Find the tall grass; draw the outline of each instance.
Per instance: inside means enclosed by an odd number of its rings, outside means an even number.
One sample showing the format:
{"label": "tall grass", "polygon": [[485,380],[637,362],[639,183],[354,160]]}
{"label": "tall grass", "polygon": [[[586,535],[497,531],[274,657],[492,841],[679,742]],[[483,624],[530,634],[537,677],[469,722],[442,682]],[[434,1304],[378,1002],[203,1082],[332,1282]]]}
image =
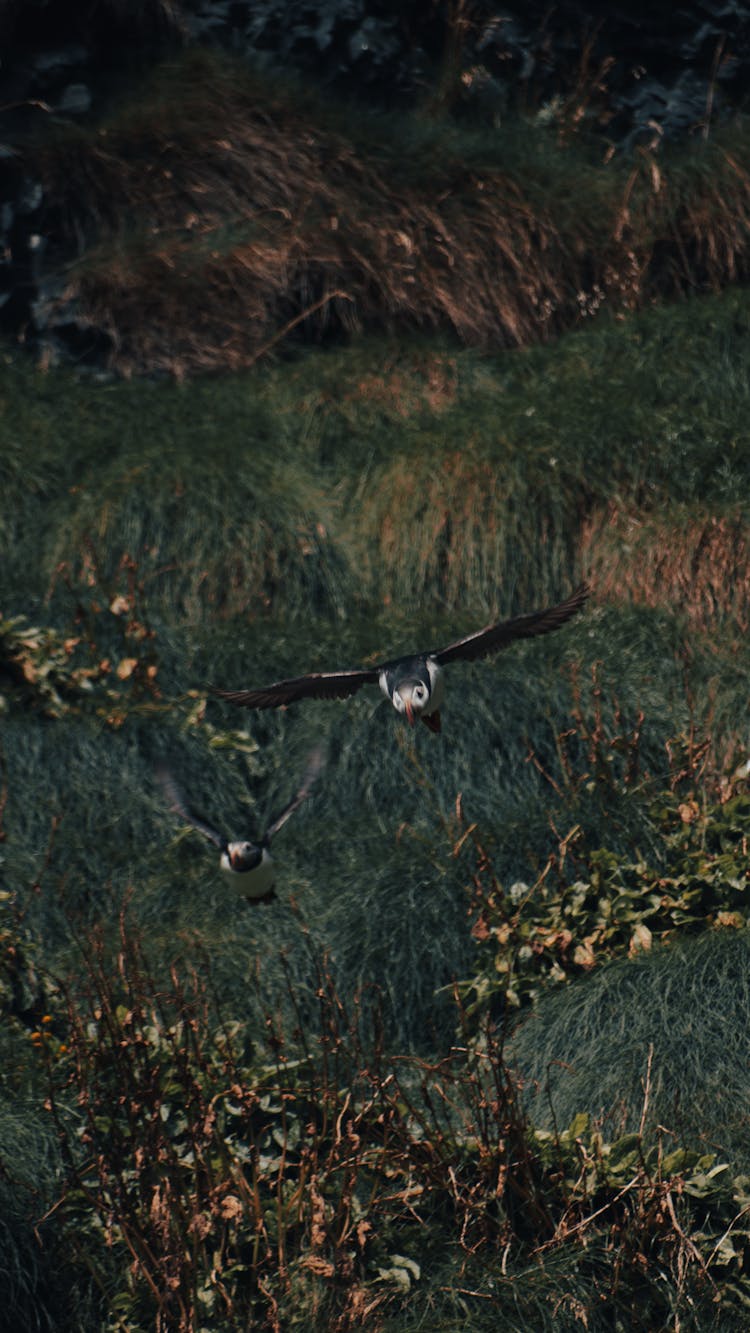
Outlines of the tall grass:
{"label": "tall grass", "polygon": [[[38,1092],[30,1095],[27,1070],[23,1072],[24,1091],[11,1096],[5,1091],[0,1102],[0,1201],[2,1208],[0,1282],[2,1297],[0,1328],[6,1333],[21,1329],[34,1333],[61,1333],[67,1319],[84,1318],[89,1313],[86,1277],[69,1273],[57,1247],[54,1229],[42,1220],[58,1199],[61,1170],[60,1152],[54,1131],[41,1110]],[[26,1063],[18,1042],[9,1042],[7,1028],[2,1042],[4,1060],[14,1065],[17,1078]]]}
{"label": "tall grass", "polygon": [[[102,686],[79,696],[73,714],[56,720],[12,715],[3,726],[7,777],[5,873],[50,947],[68,952],[71,924],[78,933],[100,918],[112,919],[130,891],[134,918],[146,926],[155,955],[190,953],[195,938],[211,943],[218,988],[234,1011],[257,1017],[279,986],[279,952],[285,949],[302,991],[310,963],[300,921],[318,945],[329,944],[336,981],[345,996],[372,980],[382,988],[388,1029],[403,1046],[443,1041],[452,1021],[448,1007],[434,1004],[434,992],[471,968],[472,954],[465,889],[470,863],[453,857],[455,797],[461,791],[468,818],[481,821],[503,880],[534,879],[560,835],[580,824],[591,847],[602,843],[626,854],[634,843],[654,852],[660,835],[649,814],[649,796],[669,780],[668,740],[710,724],[716,735],[715,766],[720,769],[738,738],[737,693],[742,677],[732,675],[706,693],[720,661],[711,649],[695,653],[686,678],[678,626],[636,610],[625,617],[593,615],[554,641],[519,648],[496,663],[454,668],[448,686],[443,738],[407,731],[375,690],[345,704],[312,704],[277,715],[240,714],[201,695],[207,677],[229,684],[259,679],[271,652],[282,675],[309,646],[302,630],[278,637],[272,624],[250,635],[234,624],[196,652],[188,637],[168,640],[158,668],[162,697],[142,696],[125,681],[115,701],[102,696]],[[323,738],[329,763],[317,792],[278,838],[280,907],[252,909],[231,894],[219,873],[217,855],[197,833],[180,829],[152,776],[155,763],[167,757],[196,808],[229,834],[259,836],[275,808],[289,798],[309,747]],[[557,747],[559,734],[577,726],[574,713],[580,707],[592,722],[595,703],[605,728],[615,735],[618,715],[633,723],[641,710],[640,787],[620,791],[569,783]],[[317,649],[321,664],[340,646],[338,630],[330,626]],[[392,648],[384,626],[369,625],[369,647]],[[596,702],[587,662],[599,659]],[[264,959],[258,980],[254,960]]]}
{"label": "tall grass", "polygon": [[[331,1013],[320,1009],[320,959],[335,1012],[357,1010],[358,1037],[414,1071],[433,1060],[452,1087],[456,1020],[451,983],[477,971],[470,893],[476,858],[466,828],[475,823],[500,884],[535,883],[553,857],[564,889],[595,850],[663,865],[663,830],[652,804],[684,750],[702,758],[687,768],[687,802],[724,794],[726,772],[748,758],[745,541],[748,300],[739,292],[580,331],[549,347],[489,358],[445,344],[372,341],[248,375],[191,383],[87,383],[59,370],[41,376],[10,351],[0,366],[0,612],[0,847],[3,877],[0,1000],[13,1039],[0,1086],[17,1113],[41,1095],[31,1048],[60,1049],[39,1034],[39,1003],[66,976],[83,1064],[106,1056],[86,1025],[99,1023],[95,985],[81,1018],[81,977],[95,937],[102,943],[96,985],[128,988],[115,960],[134,943],[155,1004],[180,978],[210,976],[206,1024],[222,1015],[241,1029],[248,1053],[297,1028],[316,1051]],[[547,1065],[559,1058],[580,1069],[585,1084],[550,1073],[558,1122],[586,1107],[617,1129],[638,1122],[644,1050],[653,1047],[650,1113],[686,1142],[722,1146],[744,1162],[746,1126],[729,1101],[709,1106],[730,1046],[725,1014],[743,1011],[742,935],[721,934],[563,988],[512,1041],[534,1113],[544,1120]],[[615,1254],[638,1276],[648,1236],[670,1272],[650,1323],[707,1318],[701,1283],[684,1304],[682,1234],[672,1226],[660,1173],[647,1162],[611,1233],[591,1229],[587,1247],[561,1236],[533,1268],[521,1254],[463,1257],[455,1263],[453,1221],[422,1251],[387,1248],[376,1260],[387,1273],[413,1253],[428,1277],[370,1311],[386,1327],[560,1327],[639,1326],[638,1282],[597,1303]],[[440,645],[490,619],[550,602],[591,570],[597,585],[586,611],[558,633],[482,662],[449,668],[442,737],[407,729],[375,688],[343,703],[308,703],[277,712],[242,712],[207,696],[208,685],[240,686]],[[278,902],[253,908],[229,892],[214,849],[167,810],[153,767],[166,759],[196,808],[229,834],[257,836],[294,789],[307,752],[322,740],[328,765],[312,797],[277,838]],[[67,1289],[57,1267],[56,1213],[45,1224],[39,1268],[31,1230],[55,1189],[57,1161],[46,1137],[43,1197],[13,1214],[7,1285],[20,1320],[36,1298],[51,1330]],[[99,1296],[81,1286],[81,1328],[97,1328],[127,1266],[120,1236],[98,1266]],[[343,1319],[339,1287],[307,1265],[297,1288],[300,1321]],[[483,1198],[470,1157],[457,1192],[461,1209]],[[153,1291],[138,1287],[132,1327],[153,1325]],[[135,1197],[145,1229],[176,1220]],[[85,1086],[121,1096],[109,1066]],[[428,1224],[459,1216],[449,1188]],[[184,1235],[169,1232],[172,1259],[184,1263]],[[745,1094],[736,1068],[723,1085],[738,1101]],[[113,992],[114,1054],[124,1020]],[[372,1277],[376,1294],[409,1280]],[[694,1032],[677,1009],[691,996]],[[693,1106],[674,1097],[683,1075]],[[135,1165],[123,1148],[121,1185]],[[213,1221],[226,1231],[219,1192]]]}
{"label": "tall grass", "polygon": [[539,1125],[568,1124],[566,1117],[586,1109],[602,1123],[606,1136],[637,1130],[641,1120],[644,1083],[649,1070],[650,1098],[647,1121],[649,1134],[660,1124],[670,1126],[676,1144],[698,1145],[727,1154],[745,1171],[750,1160],[750,1118],[747,1111],[747,1014],[750,997],[747,984],[748,931],[713,931],[693,941],[683,940],[654,953],[612,963],[599,974],[545,1000],[513,1036],[508,1057],[526,1081],[526,1110]]}
{"label": "tall grass", "polygon": [[[65,1164],[56,1211],[59,1247],[70,1256],[74,1274],[89,1267],[107,1304],[133,1327],[194,1329],[244,1321],[279,1333],[282,1328],[344,1331],[391,1315],[391,1326],[410,1328],[439,1311],[438,1322],[476,1302],[505,1327],[535,1316],[540,1327],[569,1327],[585,1316],[597,1328],[620,1319],[637,1328],[702,1310],[733,1205],[727,1167],[695,1154],[654,1154],[637,1134],[610,1144],[589,1130],[584,1116],[556,1135],[536,1135],[521,1111],[500,1043],[488,1031],[483,1052],[458,1048],[436,1060],[391,1059],[378,1035],[363,1041],[358,999],[342,1003],[324,961],[316,964],[318,1036],[314,1043],[294,999],[295,1030],[269,1011],[263,1043],[250,1046],[242,1024],[215,1013],[208,963],[198,972],[173,966],[157,981],[133,925],[123,913],[112,949],[98,931],[81,947],[77,976],[64,989],[65,1044],[45,1041],[48,1114],[57,1131]],[[703,1201],[699,1231],[693,1194]],[[446,1240],[456,1252],[447,1266]]]}
{"label": "tall grass", "polygon": [[748,585],[748,513],[744,505],[673,506],[667,514],[649,513],[614,505],[592,515],[583,539],[586,563],[595,584],[603,595],[627,596],[651,606],[668,599],[684,608],[693,628],[709,628],[720,618],[729,620],[741,637],[747,631],[750,608],[750,589]]}
{"label": "tall grass", "polygon": [[[571,793],[559,765],[556,737],[570,724],[575,670],[588,683],[593,662],[610,720],[643,712],[643,768],[657,781],[668,772],[667,741],[691,730],[711,730],[715,771],[746,747],[743,565],[736,538],[730,563],[704,539],[696,576],[681,564],[674,530],[684,523],[686,551],[702,540],[686,515],[700,514],[704,496],[729,528],[721,552],[741,533],[748,385],[741,351],[749,333],[744,293],[654,312],[499,359],[427,345],[374,342],[250,376],[183,384],[91,384],[58,371],[42,377],[9,353],[1,369],[2,611],[25,613],[57,635],[57,676],[44,676],[43,647],[29,670],[36,684],[17,667],[8,684],[6,875],[24,895],[43,876],[30,910],[47,939],[67,941],[66,912],[80,923],[114,912],[129,886],[157,951],[173,939],[182,947],[198,932],[218,954],[220,984],[242,1009],[257,1013],[278,984],[276,957],[283,946],[303,988],[307,967],[296,916],[230,905],[208,848],[197,835],[180,833],[151,781],[154,762],[169,755],[192,801],[229,832],[262,832],[264,817],[289,794],[306,752],[322,735],[330,749],[329,769],[318,793],[280,836],[280,887],[293,895],[316,941],[330,943],[338,983],[346,994],[373,975],[384,988],[395,1039],[419,1043],[450,1021],[445,1007],[433,1015],[433,990],[466,973],[471,957],[461,864],[451,858],[447,827],[458,791],[493,841],[499,875],[511,881],[535,874],[560,833],[581,822],[593,844],[651,846],[656,835],[638,793],[603,803],[583,786]],[[208,685],[239,686],[445,643],[492,617],[552,601],[590,567],[598,589],[584,617],[538,644],[519,645],[495,662],[451,668],[441,741],[402,729],[376,690],[341,704],[297,706],[282,715],[238,712],[212,701],[202,707]],[[603,513],[638,515],[638,542]],[[668,541],[671,574],[642,558]],[[266,958],[260,992],[247,992],[256,955]],[[45,681],[58,681],[64,706],[50,708]],[[72,712],[51,726],[32,711]]]}
{"label": "tall grass", "polygon": [[596,163],[590,153],[549,147],[542,127],[479,137],[404,128],[376,118],[358,133],[351,108],[322,108],[316,99],[227,58],[195,52],[155,72],[130,105],[120,106],[103,125],[54,133],[26,150],[29,168],[43,180],[55,232],[75,256],[56,304],[109,340],[111,363],[124,372],[158,370],[179,374],[246,367],[295,330],[317,340],[375,329],[451,331],[467,344],[514,346],[544,341],[604,308],[627,311],[658,297],[715,289],[747,276],[750,179],[744,166],[747,128],[734,126],[719,139],[661,161],[643,150],[632,162]]}
{"label": "tall grass", "polygon": [[[572,335],[549,348],[492,359],[454,349],[377,342],[252,376],[183,386],[85,385],[57,372],[43,378],[12,356],[1,368],[0,463],[5,489],[0,528],[7,552],[0,583],[5,614],[55,593],[65,601],[65,579],[84,589],[103,579],[114,595],[123,591],[122,557],[136,561],[152,616],[198,622],[234,615],[303,617],[310,607],[327,618],[370,614],[370,606],[453,608],[465,624],[559,597],[589,568],[605,592],[693,610],[698,596],[703,626],[726,613],[745,614],[741,558],[702,530],[700,515],[708,502],[717,521],[730,524],[724,545],[742,543],[746,502],[748,305],[743,292]],[[658,543],[669,549],[671,564],[653,566]],[[27,466],[23,463],[26,439],[35,441]]]}

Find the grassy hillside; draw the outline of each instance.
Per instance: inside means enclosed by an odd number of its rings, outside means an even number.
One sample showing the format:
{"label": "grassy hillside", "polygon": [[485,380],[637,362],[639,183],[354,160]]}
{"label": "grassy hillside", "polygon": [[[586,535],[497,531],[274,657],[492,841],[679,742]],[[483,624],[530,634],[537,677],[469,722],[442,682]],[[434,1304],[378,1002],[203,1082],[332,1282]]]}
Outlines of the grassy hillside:
{"label": "grassy hillside", "polygon": [[254,379],[239,377],[180,385],[79,382],[61,371],[42,376],[12,357],[2,366],[4,531],[10,562],[2,568],[6,608],[61,592],[63,572],[77,583],[99,577],[116,581],[124,553],[136,561],[152,613],[168,614],[172,623],[273,611],[281,600],[287,617],[313,605],[327,619],[350,619],[374,602],[411,616],[446,609],[468,626],[475,618],[558,595],[584,568],[632,601],[683,611],[706,628],[716,614],[745,615],[747,349],[750,327],[746,295],[739,291],[571,335],[551,348],[491,358],[436,343],[372,342],[279,366]]}
{"label": "grassy hillside", "polygon": [[113,106],[105,119],[83,126],[50,125],[24,148],[24,166],[46,192],[41,225],[51,240],[46,281],[36,314],[45,356],[51,355],[58,328],[72,325],[77,354],[102,354],[123,373],[154,371],[180,375],[247,367],[290,337],[335,344],[357,332],[441,332],[476,347],[530,346],[602,314],[630,311],[658,299],[721,289],[747,276],[750,205],[747,126],[741,120],[672,153],[641,149],[628,158],[576,140],[561,117],[505,118],[501,127],[474,134],[439,116],[371,116],[222,56],[194,52],[153,70],[147,83]]}
{"label": "grassy hillside", "polygon": [[[55,1135],[41,1105],[58,1068],[60,1106],[91,1107],[92,1154],[124,1113],[107,1094],[117,1051],[131,1048],[127,1014],[143,1012],[139,1050],[149,1066],[147,1102],[230,1096],[212,1035],[221,1014],[235,1034],[234,1079],[271,1078],[277,1032],[327,1040],[338,1013],[341,1069],[315,1092],[337,1123],[347,1079],[383,1115],[386,1083],[360,1084],[374,1057],[407,1061],[402,1098],[389,1105],[405,1180],[421,1182],[420,1225],[377,1193],[378,1120],[358,1111],[360,1203],[329,1249],[300,1215],[300,1287],[286,1297],[217,1193],[212,1207],[254,1275],[257,1326],[315,1327],[577,1327],[585,1311],[591,1327],[707,1327],[710,1279],[693,1258],[692,1316],[680,1274],[710,1153],[722,1152],[734,1178],[750,1159],[745,1116],[708,1116],[718,1084],[743,1097],[742,1047],[722,1042],[721,1010],[744,1030],[744,814],[725,828],[709,906],[660,927],[648,955],[599,965],[628,951],[629,936],[537,987],[539,1006],[510,1048],[542,1138],[529,1138],[515,1099],[496,1105],[496,1141],[530,1144],[525,1204],[476,1202],[473,1138],[461,1139],[459,1185],[411,1139],[403,1106],[429,1091],[428,1062],[447,1060],[459,1020],[450,989],[454,978],[495,976],[470,1020],[478,1070],[486,1016],[497,1022],[509,1003],[490,939],[472,931],[481,894],[537,884],[535,904],[553,904],[579,881],[596,887],[600,849],[622,864],[648,862],[655,878],[677,875],[659,806],[666,792],[700,842],[705,813],[744,789],[736,771],[747,759],[749,301],[741,289],[588,327],[542,349],[483,355],[447,342],[375,339],[240,375],[191,382],[103,382],[60,369],[43,374],[8,348],[0,366],[0,678],[7,1072],[0,1152],[17,1183],[25,1160],[50,1141],[50,1180],[38,1180],[30,1206],[16,1183],[14,1318],[53,1328],[63,1288],[88,1330],[116,1293],[131,1328],[153,1327],[155,1294],[128,1270],[123,1229],[109,1258],[99,1244],[90,1290],[82,1276],[64,1279],[73,1234],[93,1224],[78,1195],[40,1262],[29,1228],[53,1204],[66,1153],[77,1153],[74,1110],[60,1110]],[[558,633],[482,663],[450,668],[442,737],[403,727],[377,693],[270,714],[239,711],[206,696],[208,685],[250,686],[303,670],[368,663],[561,598],[584,576],[594,581],[590,608]],[[227,895],[212,850],[170,814],[152,771],[166,757],[197,808],[232,831],[256,833],[293,791],[310,747],[323,739],[329,761],[316,793],[278,838],[279,902],[255,909]],[[605,1138],[638,1131],[648,1048],[656,1117],[694,1157],[655,1169],[653,1120],[638,1164],[594,1145],[595,1125],[549,1148],[544,1085],[549,1065],[575,1066],[553,1095],[564,1129],[578,1112],[604,1118]],[[638,1258],[612,1286],[612,1247],[631,1245],[633,1216],[655,1249],[670,1273],[663,1305],[649,1285],[638,1325]],[[207,988],[195,1016],[196,1047],[182,1058],[177,1018],[168,1063],[162,1036],[187,1004],[192,970]],[[320,1190],[346,1190],[325,1114],[320,1123]],[[442,1130],[447,1142],[474,1113],[460,1074],[438,1064],[457,1099]],[[273,1130],[226,1104],[223,1143]],[[360,1306],[337,1303],[347,1244],[355,1254]],[[596,1188],[576,1194],[578,1139],[598,1159]],[[636,1172],[616,1224],[588,1218]],[[727,1189],[707,1253],[743,1204]],[[201,1307],[211,1329],[233,1326],[214,1288],[215,1307]],[[238,1274],[226,1278],[239,1311],[250,1300]],[[464,1222],[478,1242],[474,1259],[456,1245]],[[17,1149],[19,1097],[27,1106],[28,1141]],[[563,1155],[567,1195],[556,1194],[554,1150]],[[190,1169],[175,1129],[173,1178]],[[720,1272],[739,1282],[745,1260],[740,1249]],[[121,1220],[128,1189],[109,1158]],[[172,1309],[162,1327],[199,1327]],[[679,1236],[663,1198],[680,1197]],[[739,913],[731,931],[716,929],[723,908]],[[512,1278],[492,1260],[501,1236]],[[684,1078],[674,1073],[686,1040],[692,1044]],[[359,1217],[373,1232],[343,1243]],[[640,880],[633,920],[648,920]],[[669,941],[701,932],[693,951]],[[549,1249],[532,1259],[535,1227]]]}

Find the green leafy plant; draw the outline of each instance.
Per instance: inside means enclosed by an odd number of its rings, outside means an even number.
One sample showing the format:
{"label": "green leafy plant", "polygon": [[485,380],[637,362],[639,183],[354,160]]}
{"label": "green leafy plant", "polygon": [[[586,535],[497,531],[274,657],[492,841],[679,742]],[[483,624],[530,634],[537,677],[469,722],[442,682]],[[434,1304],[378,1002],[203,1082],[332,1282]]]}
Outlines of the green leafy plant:
{"label": "green leafy plant", "polygon": [[[484,960],[476,976],[460,984],[460,993],[470,1015],[480,1015],[489,1005],[519,1007],[531,1003],[545,985],[569,982],[612,958],[650,949],[684,934],[717,928],[742,929],[750,919],[750,800],[742,778],[724,788],[724,800],[702,809],[695,797],[668,789],[650,800],[649,816],[658,834],[658,855],[629,858],[606,848],[588,849],[578,825],[559,841],[534,885],[518,882],[504,889],[494,872],[491,857],[475,824],[465,827],[456,845],[472,840],[476,857],[471,889],[472,933],[481,946]],[[605,782],[609,785],[618,745],[614,741],[598,762]],[[634,768],[633,750],[625,759],[625,783]],[[704,747],[693,748],[693,765],[705,756]]]}

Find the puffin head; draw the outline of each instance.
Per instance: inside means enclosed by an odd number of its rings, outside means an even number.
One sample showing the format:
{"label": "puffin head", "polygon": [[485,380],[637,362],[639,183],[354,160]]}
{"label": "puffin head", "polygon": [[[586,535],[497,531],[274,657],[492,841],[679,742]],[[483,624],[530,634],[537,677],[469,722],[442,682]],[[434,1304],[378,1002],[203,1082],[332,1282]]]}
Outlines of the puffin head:
{"label": "puffin head", "polygon": [[393,692],[393,704],[397,711],[406,717],[409,725],[414,726],[416,718],[418,718],[428,704],[430,693],[426,684],[420,680],[407,681],[401,683]]}
{"label": "puffin head", "polygon": [[227,849],[227,857],[231,870],[242,873],[253,869],[260,863],[262,856],[262,849],[250,841],[236,841],[229,843]]}

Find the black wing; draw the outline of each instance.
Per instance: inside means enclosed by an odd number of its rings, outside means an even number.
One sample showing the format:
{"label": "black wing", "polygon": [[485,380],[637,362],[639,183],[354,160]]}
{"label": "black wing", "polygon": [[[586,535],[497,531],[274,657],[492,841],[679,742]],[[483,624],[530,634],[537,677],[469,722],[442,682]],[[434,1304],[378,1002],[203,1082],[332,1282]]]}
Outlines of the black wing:
{"label": "black wing", "polygon": [[516,639],[533,637],[556,630],[581,609],[589,596],[589,588],[584,583],[566,600],[550,608],[518,617],[484,628],[453,643],[432,655],[441,666],[456,660],[473,660],[501,650]]}
{"label": "black wing", "polygon": [[228,844],[227,839],[190,810],[186,803],[182,792],[169,771],[163,767],[159,767],[155,772],[170,802],[172,810],[179,815],[199,831],[221,850],[226,851]]}
{"label": "black wing", "polygon": [[353,694],[366,684],[378,681],[379,669],[361,669],[349,671],[329,673],[315,673],[282,681],[253,690],[229,691],[211,687],[210,693],[237,705],[253,708],[266,708],[282,706],[304,698],[327,699],[345,698]]}
{"label": "black wing", "polygon": [[301,804],[307,799],[324,766],[324,755],[322,746],[318,746],[309,755],[306,769],[300,786],[294,798],[271,822],[266,832],[264,841],[268,842],[280,829]]}

